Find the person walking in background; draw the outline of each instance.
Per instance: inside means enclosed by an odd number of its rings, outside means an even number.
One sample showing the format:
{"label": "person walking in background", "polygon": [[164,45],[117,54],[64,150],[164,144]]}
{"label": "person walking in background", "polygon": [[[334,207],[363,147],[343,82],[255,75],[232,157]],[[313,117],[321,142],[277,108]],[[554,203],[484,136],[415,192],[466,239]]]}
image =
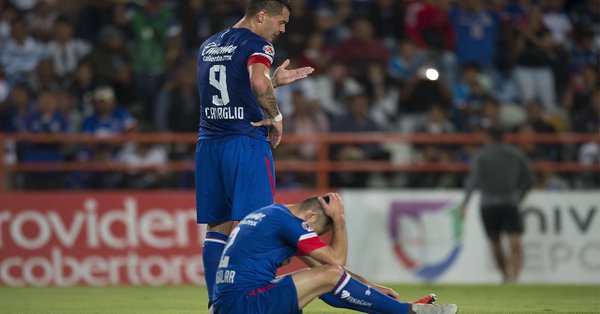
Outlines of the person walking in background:
{"label": "person walking in background", "polygon": [[291,6],[286,0],[251,0],[244,16],[237,24],[208,38],[199,48],[197,79],[200,102],[200,124],[195,163],[197,220],[198,224],[208,224],[202,253],[210,308],[216,272],[220,258],[235,221],[239,221],[253,210],[272,204],[275,190],[275,175],[269,142],[274,149],[281,141],[283,129],[283,118],[276,101],[274,87],[291,83],[312,73],[313,69],[308,67],[291,70],[285,69],[291,61],[287,60],[270,77],[269,72],[275,53],[271,41],[284,32],[290,16]]}
{"label": "person walking in background", "polygon": [[[534,181],[534,175],[524,154],[515,148],[504,143],[503,139],[504,135],[501,129],[494,127],[487,130],[487,144],[478,152],[473,161],[469,175],[466,182],[466,194],[463,201],[460,214],[462,219],[465,219],[468,203],[473,190],[477,187],[481,192],[480,208],[486,234],[491,243],[495,260],[499,269],[502,273],[504,282],[516,282],[523,265],[523,255],[521,241],[521,235],[524,230],[522,219],[519,212],[519,206]],[[510,258],[505,257],[501,245],[500,236],[502,232],[507,232],[510,249]]]}

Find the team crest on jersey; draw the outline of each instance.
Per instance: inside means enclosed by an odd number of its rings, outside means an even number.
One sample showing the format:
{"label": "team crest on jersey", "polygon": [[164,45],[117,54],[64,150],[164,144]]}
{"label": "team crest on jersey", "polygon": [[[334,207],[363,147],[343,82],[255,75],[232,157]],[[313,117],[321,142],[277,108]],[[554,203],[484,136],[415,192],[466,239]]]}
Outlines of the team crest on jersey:
{"label": "team crest on jersey", "polygon": [[265,45],[264,47],[263,45],[263,51],[267,54],[271,56],[274,56],[274,50],[273,46],[269,45]]}
{"label": "team crest on jersey", "polygon": [[307,224],[309,223],[303,222],[302,225],[303,228],[308,231],[315,231]]}

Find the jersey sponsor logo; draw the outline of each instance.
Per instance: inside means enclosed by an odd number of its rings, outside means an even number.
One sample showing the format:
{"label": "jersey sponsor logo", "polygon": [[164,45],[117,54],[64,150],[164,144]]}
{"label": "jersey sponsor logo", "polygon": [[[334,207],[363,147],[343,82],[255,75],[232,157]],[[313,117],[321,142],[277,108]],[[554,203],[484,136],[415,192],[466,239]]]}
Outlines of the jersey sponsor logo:
{"label": "jersey sponsor logo", "polygon": [[314,231],[310,226],[308,223],[304,222],[300,225],[302,225],[302,228],[308,231],[312,231],[310,232]]}
{"label": "jersey sponsor logo", "polygon": [[253,213],[255,214],[250,214],[245,217],[239,224],[242,225],[257,226],[257,225],[266,215],[262,213]]}
{"label": "jersey sponsor logo", "polygon": [[361,306],[367,307],[371,307],[372,305],[372,303],[367,301],[358,299],[351,296],[350,292],[349,292],[346,290],[342,290],[341,295],[341,299],[345,300],[350,303]]}
{"label": "jersey sponsor logo", "polygon": [[263,50],[267,55],[274,56],[275,52],[273,46],[269,45],[265,45],[264,47],[263,45]]}
{"label": "jersey sponsor logo", "polygon": [[201,60],[208,62],[214,62],[231,61],[234,54],[237,48],[237,45],[219,46],[216,42],[211,42],[205,46],[202,50],[201,54],[203,58]]}

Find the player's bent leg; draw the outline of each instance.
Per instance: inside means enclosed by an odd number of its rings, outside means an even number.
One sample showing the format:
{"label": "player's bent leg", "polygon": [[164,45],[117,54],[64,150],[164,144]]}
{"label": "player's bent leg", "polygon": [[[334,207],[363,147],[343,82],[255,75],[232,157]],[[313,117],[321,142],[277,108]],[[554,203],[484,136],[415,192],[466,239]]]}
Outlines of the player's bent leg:
{"label": "player's bent leg", "polygon": [[332,306],[351,309],[367,313],[391,313],[398,314],[411,313],[411,304],[400,302],[372,288],[353,278],[340,267],[331,265],[322,266],[296,273],[292,275],[298,294],[299,306],[301,309],[316,297],[325,294],[325,299]]}
{"label": "player's bent leg", "polygon": [[212,301],[212,295],[216,277],[216,273],[221,255],[225,246],[227,240],[233,226],[233,222],[232,221],[214,224],[208,224],[203,245],[202,257],[203,261],[205,278],[208,293],[209,305],[210,308]]}
{"label": "player's bent leg", "polygon": [[345,273],[342,267],[334,265],[323,265],[317,267],[305,269],[295,272],[291,275],[298,294],[298,302],[300,310],[306,306],[306,305],[319,296],[325,293],[332,291],[340,279],[341,276]]}

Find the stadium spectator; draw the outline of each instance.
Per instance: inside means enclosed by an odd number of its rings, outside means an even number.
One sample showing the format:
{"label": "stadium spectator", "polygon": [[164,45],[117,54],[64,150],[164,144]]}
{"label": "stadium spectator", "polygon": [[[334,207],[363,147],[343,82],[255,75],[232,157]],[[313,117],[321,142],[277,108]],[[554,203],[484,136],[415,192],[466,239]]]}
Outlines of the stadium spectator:
{"label": "stadium spectator", "polygon": [[163,145],[157,144],[153,145],[148,143],[128,143],[119,152],[115,160],[121,163],[133,167],[150,167],[150,169],[140,170],[130,170],[125,173],[123,177],[123,186],[127,188],[140,189],[155,188],[160,187],[165,185],[168,178],[168,172],[163,167],[168,158],[167,150]]}
{"label": "stadium spectator", "polygon": [[91,62],[84,58],[78,65],[71,79],[66,85],[69,91],[75,99],[78,110],[86,117],[92,115],[94,110],[93,99],[93,91],[99,86]]}
{"label": "stadium spectator", "polygon": [[356,18],[352,23],[352,30],[351,37],[339,43],[337,46],[334,58],[343,62],[348,66],[350,74],[356,76],[364,75],[369,64],[375,62],[377,62],[383,65],[387,65],[389,61],[391,54],[385,46],[378,38],[374,37],[372,22],[365,18]]}
{"label": "stadium spectator", "polygon": [[549,0],[539,3],[543,11],[543,18],[544,24],[549,30],[552,35],[553,44],[566,47],[570,45],[573,27],[570,19],[568,15],[564,10],[565,4],[565,0]]}
{"label": "stadium spectator", "polygon": [[133,35],[132,63],[138,95],[143,100],[144,114],[147,119],[152,119],[152,100],[154,99],[160,78],[163,74],[166,57],[165,53],[167,46],[169,32],[173,32],[174,22],[174,15],[171,9],[167,7],[164,0],[148,0],[143,2],[142,7],[133,9],[130,23]]}
{"label": "stadium spectator", "polygon": [[7,100],[0,105],[0,131],[3,132],[13,133],[25,131],[25,127],[24,122],[31,109],[31,95],[26,85],[22,84],[15,84],[12,88],[8,97]]}
{"label": "stadium spectator", "polygon": [[56,8],[56,0],[38,0],[33,10],[28,13],[25,17],[28,29],[33,37],[42,42],[46,43],[52,39],[56,21],[59,16],[59,14]]}
{"label": "stadium spectator", "polygon": [[61,84],[58,78],[54,69],[54,65],[52,59],[46,57],[40,60],[36,67],[34,71],[31,75],[30,82],[32,90],[36,93],[42,90],[56,90],[60,88]]}
{"label": "stadium spectator", "polygon": [[1,8],[0,17],[0,50],[4,45],[8,41],[11,35],[11,26],[13,21],[19,17],[19,13],[17,9],[13,6],[9,4],[2,6],[0,3],[0,10]]}
{"label": "stadium spectator", "polygon": [[196,90],[196,76],[195,68],[196,64],[195,60],[187,60],[179,65],[175,71],[175,77],[165,83],[159,91],[154,104],[154,127],[158,131],[192,132],[197,129],[198,125],[199,109],[199,101],[198,94]]}
{"label": "stadium spectator", "polygon": [[333,0],[331,1],[321,1],[314,7],[318,31],[319,30],[325,34],[325,36],[327,45],[335,46],[342,40],[348,36],[348,29],[345,24],[352,14],[351,1],[345,0]]}
{"label": "stadium spectator", "polygon": [[482,108],[482,104],[486,98],[491,97],[490,92],[492,87],[489,78],[483,73],[480,65],[476,63],[470,62],[462,65],[460,80],[457,81],[453,87],[453,101],[454,105],[452,109],[452,117],[455,123],[463,130],[469,130],[469,122],[473,116],[478,115]]}
{"label": "stadium spectator", "polygon": [[2,46],[2,51],[0,51],[0,62],[9,81],[15,83],[20,82],[29,83],[30,74],[34,71],[39,62],[47,53],[45,48],[42,43],[31,37],[27,31],[25,21],[21,18],[16,18],[11,25],[11,36]]}
{"label": "stadium spectator", "polygon": [[182,38],[185,51],[194,51],[212,32],[210,23],[211,15],[208,7],[209,3],[205,0],[192,0],[180,2],[179,5],[174,8],[174,13],[176,16],[182,29]]}
{"label": "stadium spectator", "polygon": [[580,72],[571,76],[571,81],[563,96],[561,106],[566,110],[569,115],[570,121],[574,129],[581,130],[580,126],[575,123],[576,116],[578,116],[580,112],[593,103],[592,100],[594,92],[600,88],[600,81],[598,77],[598,70],[596,65],[589,65],[583,67]]}
{"label": "stadium spectator", "polygon": [[574,31],[574,38],[570,53],[570,67],[571,73],[578,73],[585,65],[591,65],[591,66],[600,64],[600,57],[599,46],[594,43],[593,32],[589,29],[581,28]]}
{"label": "stadium spectator", "polygon": [[109,86],[101,86],[94,90],[93,98],[95,103],[95,113],[84,120],[82,128],[82,132],[99,136],[105,136],[116,135],[126,133],[134,130],[137,124],[136,119],[131,116],[128,111],[121,107],[117,107],[114,91]]}
{"label": "stadium spectator", "polygon": [[[332,122],[331,127],[332,132],[348,133],[359,132],[376,132],[380,130],[375,122],[370,116],[371,104],[367,95],[363,93],[352,96],[349,100],[349,113],[345,115],[335,118]],[[343,161],[357,161],[380,160],[389,159],[389,155],[379,144],[373,143],[365,144],[343,144],[333,145],[331,155],[334,160]],[[369,177],[369,173],[359,172],[340,172],[332,175],[331,185],[339,187],[366,187]]]}
{"label": "stadium spectator", "polygon": [[332,120],[334,117],[342,115],[348,112],[347,104],[350,97],[359,93],[364,92],[364,87],[361,86],[356,79],[348,75],[348,70],[345,64],[338,60],[334,59],[329,65],[326,73],[321,74],[315,78],[316,86],[316,93],[321,102],[322,107],[327,113]]}
{"label": "stadium spectator", "polygon": [[99,32],[99,43],[89,56],[89,60],[94,71],[96,77],[100,83],[111,86],[115,89],[116,98],[122,106],[128,107],[138,99],[135,90],[133,81],[134,81],[131,56],[125,46],[125,37],[121,30],[113,26],[106,26]]}
{"label": "stadium spectator", "polygon": [[[47,90],[41,90],[31,110],[26,116],[23,122],[24,132],[29,133],[58,135],[67,133],[68,129],[68,123],[58,109],[56,98],[54,92]],[[51,144],[32,143],[24,145],[22,158],[24,162],[54,162],[63,160],[63,156],[60,144]],[[25,188],[38,189],[62,188],[64,184],[64,180],[63,176],[55,172],[34,172],[26,176],[25,183]]]}
{"label": "stadium spectator", "polygon": [[113,16],[113,4],[108,1],[87,1],[83,7],[78,13],[77,19],[75,25],[75,37],[80,38],[89,42],[92,42],[98,39],[99,34],[103,28],[112,22]]}
{"label": "stadium spectator", "polygon": [[439,79],[433,80],[426,77],[426,71],[429,67],[425,65],[418,69],[418,72],[403,85],[400,91],[399,105],[401,116],[399,123],[402,132],[407,133],[413,132],[416,126],[422,122],[426,114],[427,107],[422,104],[428,104],[435,103],[440,105],[447,109],[452,106],[452,94],[450,90],[443,80]]}
{"label": "stadium spectator", "polygon": [[[521,235],[524,229],[522,219],[519,213],[519,207],[529,189],[533,185],[534,179],[528,160],[520,151],[503,143],[503,132],[498,128],[489,128],[487,135],[487,143],[477,154],[471,164],[471,169],[465,185],[465,194],[460,213],[462,220],[466,217],[468,203],[473,190],[477,188],[481,191],[481,200],[480,205],[481,215],[486,233],[491,245],[496,264],[501,273],[504,282],[517,282],[523,263],[523,251],[521,243]],[[507,232],[510,250],[510,254],[508,258],[504,255],[501,243],[501,236]]]}
{"label": "stadium spectator", "polygon": [[418,48],[415,45],[410,39],[404,38],[398,41],[396,50],[391,57],[389,65],[387,70],[392,77],[398,80],[401,85],[416,75],[418,70],[423,66],[426,60],[426,54]]}
{"label": "stadium spectator", "polygon": [[[277,55],[280,56],[295,58],[301,52],[311,45],[310,40],[316,32],[323,34],[323,31],[318,31],[317,24],[317,19],[315,15],[315,11],[310,9],[308,6],[308,2],[304,0],[292,0],[290,2],[293,9],[291,13],[290,22],[286,27],[286,35],[278,41],[278,47],[282,48],[277,50]],[[321,39],[323,46],[325,43],[324,35]],[[305,65],[301,63],[304,66],[313,66],[311,65]],[[313,46],[313,48],[319,48]]]}
{"label": "stadium spectator", "polygon": [[584,0],[576,3],[570,12],[570,17],[574,24],[575,28],[584,28],[588,29],[593,30],[594,36],[593,34],[595,45],[600,47],[600,6],[598,6],[597,0]]}
{"label": "stadium spectator", "polygon": [[375,37],[381,39],[388,49],[393,49],[397,40],[405,36],[404,25],[404,7],[399,1],[389,0],[374,0],[369,2],[368,15],[368,19],[373,22]]}
{"label": "stadium spectator", "polygon": [[328,64],[332,58],[334,53],[332,49],[326,45],[324,36],[322,32],[314,32],[308,36],[305,46],[301,53],[299,57],[299,62],[300,66],[314,67],[315,71],[315,75],[321,74],[325,72]]}
{"label": "stadium spectator", "polygon": [[573,131],[581,133],[585,133],[598,134],[600,131],[600,87],[597,87],[592,93],[590,98],[588,102],[579,110],[575,112],[574,117],[573,125],[574,125]]}
{"label": "stadium spectator", "polygon": [[456,54],[459,64],[474,63],[478,65],[487,72],[493,72],[494,68],[494,62],[499,24],[498,17],[486,7],[486,3],[482,0],[473,0],[469,1],[459,1],[457,5],[450,11],[450,19],[454,27],[456,38]]}
{"label": "stadium spectator", "polygon": [[91,52],[92,46],[88,43],[80,39],[73,37],[74,30],[72,24],[68,18],[63,16],[57,19],[54,31],[54,39],[48,43],[47,47],[49,56],[53,61],[55,74],[62,80],[66,80],[75,70],[80,61]]}
{"label": "stadium spectator", "polygon": [[383,64],[374,62],[368,65],[365,75],[359,78],[365,88],[365,92],[369,98],[372,105],[370,111],[370,116],[377,124],[381,130],[395,131],[397,127],[396,122],[399,111],[398,103],[399,97],[399,90],[396,83],[387,73]]}
{"label": "stadium spectator", "polygon": [[542,18],[542,14],[539,8],[535,7],[529,13],[529,19],[527,24],[524,29],[520,32],[514,45],[514,55],[516,62],[513,74],[519,89],[522,103],[526,104],[535,99],[541,100],[544,104],[546,108],[553,108],[557,106],[556,97],[554,86],[555,82],[552,70],[553,54],[554,45],[551,34],[544,24]]}

